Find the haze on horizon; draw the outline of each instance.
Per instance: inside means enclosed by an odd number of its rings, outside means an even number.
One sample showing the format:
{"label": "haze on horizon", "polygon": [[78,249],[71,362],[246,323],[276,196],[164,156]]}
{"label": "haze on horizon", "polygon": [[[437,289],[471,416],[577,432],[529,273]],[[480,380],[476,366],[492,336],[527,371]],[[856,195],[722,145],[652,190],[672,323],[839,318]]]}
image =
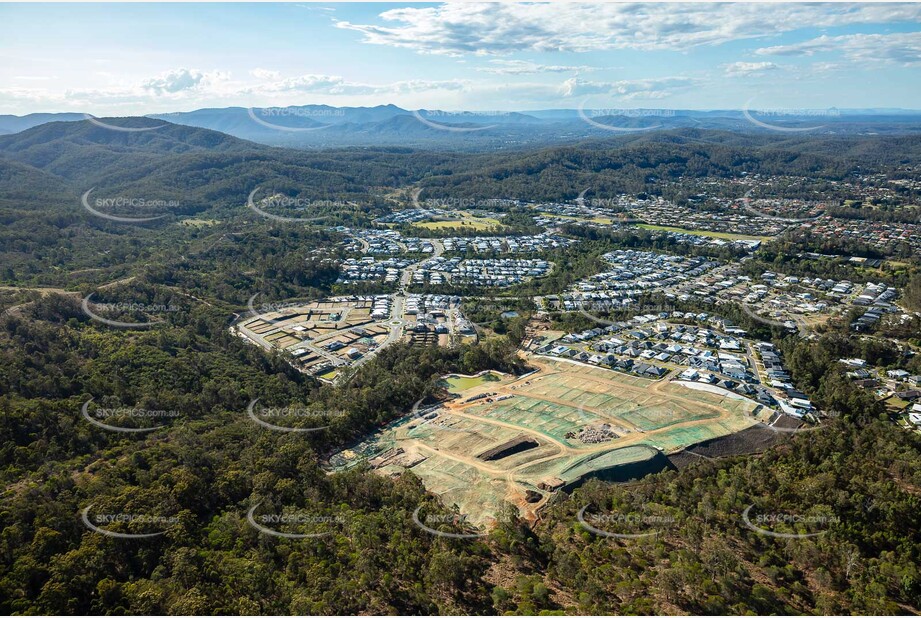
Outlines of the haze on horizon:
{"label": "haze on horizon", "polygon": [[317,104],[356,106],[394,104],[407,109],[520,110],[594,108],[743,109],[916,108],[921,90],[921,5],[913,4],[626,4],[297,4],[93,4],[41,5],[7,4],[0,7],[7,34],[0,46],[0,114],[73,111],[121,116],[228,106],[259,107]]}

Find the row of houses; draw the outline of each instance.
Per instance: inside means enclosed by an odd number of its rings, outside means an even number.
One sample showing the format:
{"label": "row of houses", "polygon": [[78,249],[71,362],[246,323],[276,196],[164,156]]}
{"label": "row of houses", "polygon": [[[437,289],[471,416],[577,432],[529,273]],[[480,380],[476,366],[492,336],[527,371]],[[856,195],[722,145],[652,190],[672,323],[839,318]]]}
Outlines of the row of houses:
{"label": "row of houses", "polygon": [[769,271],[764,271],[760,278],[772,287],[785,289],[794,286],[811,288],[827,296],[843,299],[851,295],[854,290],[854,284],[847,280],[838,281],[831,279],[791,276],[785,276]]}
{"label": "row of houses", "polygon": [[659,322],[651,331],[644,329],[625,330],[621,334],[634,340],[610,337],[594,345],[596,349],[619,354],[687,366],[696,370],[714,372],[740,382],[757,383],[757,379],[745,358],[731,352],[743,350],[743,343],[734,337],[696,326],[667,324]]}
{"label": "row of houses", "polygon": [[[767,315],[777,320],[789,321],[794,314],[827,313],[833,308],[828,301],[822,299],[827,293],[821,289],[812,285],[820,279],[805,278],[801,280],[797,277],[783,277],[771,272],[764,272],[761,277],[764,283],[753,283],[749,277],[734,277],[732,286],[719,293],[720,298],[756,306],[760,315]],[[829,292],[837,283],[831,280],[821,280],[821,286]],[[789,326],[796,328],[795,322],[791,322]]]}
{"label": "row of houses", "polygon": [[344,284],[354,284],[372,282],[382,282],[390,284],[398,282],[402,270],[413,263],[413,260],[397,258],[390,258],[382,260],[377,260],[372,256],[360,258],[349,258],[340,263],[340,273],[337,283]]}
{"label": "row of houses", "polygon": [[771,386],[783,393],[783,397],[777,398],[778,405],[785,414],[798,418],[802,418],[807,414],[815,412],[814,407],[806,394],[795,388],[791,382],[791,376],[784,366],[780,352],[771,343],[763,342],[758,342],[755,347],[761,359],[767,377]]}
{"label": "row of houses", "polygon": [[864,289],[857,297],[852,300],[853,304],[865,306],[874,305],[883,305],[897,296],[897,289],[882,283],[868,283]]}
{"label": "row of houses", "polygon": [[355,229],[342,226],[333,229],[349,236],[344,246],[346,251],[374,255],[390,255],[404,253],[434,253],[435,249],[433,241],[429,239],[414,237],[404,237],[398,230],[380,229]]}
{"label": "row of houses", "polygon": [[454,295],[418,294],[411,294],[407,296],[404,313],[411,315],[428,312],[439,312],[444,313],[451,309],[456,309],[461,304],[461,297]]}
{"label": "row of houses", "polygon": [[869,366],[865,359],[850,358],[838,360],[850,369],[846,374],[856,386],[874,391],[877,396],[892,403],[896,409],[907,415],[906,419],[909,426],[921,430],[921,375],[914,375],[903,369],[895,369],[885,370],[885,377],[882,370]]}
{"label": "row of houses", "polygon": [[721,211],[699,210],[677,204],[664,198],[658,196],[643,200],[628,200],[625,205],[630,214],[650,224],[678,227],[688,229],[704,230],[756,236],[775,236],[786,230],[791,224],[762,216],[750,211],[743,210],[740,203],[735,203],[735,210],[726,209]]}
{"label": "row of houses", "polygon": [[877,284],[869,283],[859,295],[852,301],[855,305],[869,308],[849,326],[852,330],[860,332],[872,329],[875,324],[887,313],[900,313],[901,309],[891,302],[897,294],[897,290],[893,287],[881,283]]}
{"label": "row of houses", "polygon": [[550,271],[551,263],[545,260],[504,258],[488,259],[470,259],[437,257],[424,262],[413,274],[413,283],[427,282],[434,284],[450,282],[455,285],[469,285],[499,287],[505,287],[517,284],[535,277],[545,276]]}
{"label": "row of houses", "polygon": [[441,240],[447,252],[455,251],[460,252],[474,251],[481,253],[493,252],[498,253],[535,253],[558,248],[564,248],[571,245],[576,241],[548,232],[535,235],[501,236],[449,237]]}
{"label": "row of houses", "polygon": [[818,236],[835,237],[868,245],[883,252],[897,252],[904,248],[916,255],[921,251],[921,225],[913,223],[892,223],[868,220],[849,220],[827,217],[822,217],[817,221],[802,225]]}
{"label": "row of houses", "polygon": [[707,371],[722,375],[723,380],[735,380],[732,385],[743,383],[757,384],[758,380],[746,358],[733,353],[745,350],[744,342],[734,336],[708,328],[684,324],[673,324],[662,321],[667,318],[698,320],[702,322],[718,322],[721,328],[734,328],[726,320],[719,320],[705,313],[686,313],[676,312],[634,316],[629,320],[565,335],[558,343],[576,345],[591,342],[591,350],[604,354],[612,354],[618,357],[685,365],[696,371]]}
{"label": "row of houses", "polygon": [[347,235],[348,239],[344,247],[346,251],[354,253],[362,253],[374,255],[390,255],[402,253],[403,249],[399,243],[402,241],[401,234],[393,230],[369,229],[355,229],[341,226],[334,229],[339,232]]}
{"label": "row of houses", "polygon": [[577,200],[573,203],[560,203],[556,202],[532,204],[532,208],[540,213],[553,216],[552,223],[574,219],[587,218],[597,218],[602,217],[613,218],[619,215],[617,210],[611,207],[611,200],[590,199]]}
{"label": "row of houses", "polygon": [[[701,382],[732,390],[754,398],[766,405],[777,405],[769,390],[760,386],[760,381],[747,357],[739,354],[748,350],[744,340],[739,338],[747,334],[727,319],[705,313],[675,311],[635,316],[629,320],[567,336],[572,341],[586,341],[604,335],[604,339],[594,344],[596,350],[623,356],[687,366],[682,379]],[[664,322],[666,318],[695,321],[715,327]]]}
{"label": "row of houses", "polygon": [[386,295],[379,295],[374,297],[371,313],[371,318],[375,320],[381,320],[386,319],[390,316],[392,308],[392,301],[390,297]]}
{"label": "row of houses", "polygon": [[633,303],[637,297],[650,292],[677,285],[701,276],[708,271],[716,267],[717,263],[702,257],[689,258],[647,251],[627,250],[616,250],[603,256],[611,269],[576,283],[572,292],[561,295],[563,307],[567,309],[599,309],[622,307]]}
{"label": "row of houses", "polygon": [[602,354],[593,354],[586,351],[582,351],[561,345],[546,344],[534,350],[537,354],[570,359],[592,365],[603,366],[608,368],[622,371],[649,378],[661,378],[668,374],[668,369],[645,361],[636,361],[630,358],[619,358],[612,353]]}
{"label": "row of houses", "polygon": [[410,208],[404,210],[396,211],[376,219],[374,223],[385,224],[409,224],[419,222],[446,215],[446,211],[439,209]]}
{"label": "row of houses", "polygon": [[742,249],[750,253],[755,251],[761,246],[762,242],[760,239],[726,239],[697,234],[686,233],[675,231],[666,231],[665,236],[677,242],[699,247],[710,246],[722,247],[727,246]]}

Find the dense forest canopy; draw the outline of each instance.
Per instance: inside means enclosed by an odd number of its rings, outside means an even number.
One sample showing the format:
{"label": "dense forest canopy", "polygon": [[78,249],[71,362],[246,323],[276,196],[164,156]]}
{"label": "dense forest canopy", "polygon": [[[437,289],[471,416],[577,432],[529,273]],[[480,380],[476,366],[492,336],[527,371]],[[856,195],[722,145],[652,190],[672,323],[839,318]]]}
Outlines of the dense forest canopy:
{"label": "dense forest canopy", "polygon": [[[860,357],[878,365],[921,374],[921,356],[904,353],[919,342],[908,333],[901,344],[854,334],[834,323],[804,339],[754,321],[733,302],[721,306],[649,295],[611,319],[667,309],[718,311],[782,351],[797,386],[835,418],[817,430],[801,432],[760,454],[696,459],[625,485],[591,481],[571,493],[560,492],[535,526],[527,526],[509,509],[495,528],[473,539],[432,535],[413,523],[418,508],[443,515],[444,530],[457,532],[459,515],[437,501],[412,472],[390,479],[360,465],[347,472],[328,475],[324,460],[412,410],[413,404],[444,395],[440,376],[492,369],[519,374],[529,369],[518,351],[538,295],[555,294],[602,269],[602,255],[618,247],[724,260],[746,259],[740,270],[755,276],[764,270],[893,283],[909,310],[921,310],[921,280],[910,256],[871,273],[839,260],[835,251],[878,257],[871,247],[795,234],[784,235],[753,253],[735,246],[693,246],[656,232],[561,225],[559,232],[580,242],[543,254],[557,265],[551,274],[497,293],[422,285],[418,290],[470,294],[468,318],[480,325],[481,340],[452,347],[392,345],[333,386],[294,369],[285,357],[251,346],[229,331],[255,293],[268,302],[327,296],[336,289],[344,226],[370,226],[378,216],[413,206],[412,190],[427,198],[573,200],[588,187],[599,195],[654,193],[678,178],[737,178],[744,174],[807,175],[829,184],[861,170],[888,170],[919,160],[921,140],[898,136],[784,137],[682,129],[510,153],[465,154],[381,148],[296,151],[259,145],[204,129],[175,125],[149,132],[116,132],[85,122],[54,122],[0,138],[0,472],[5,486],[0,511],[0,611],[9,614],[236,614],[842,613],[899,614],[921,612],[921,437],[892,424],[892,411],[847,378],[841,358]],[[90,293],[101,302],[172,308],[155,328],[112,328],[89,318],[79,302]],[[813,536],[794,539],[760,535],[744,524],[749,506],[766,511],[821,516],[824,526]],[[80,204],[89,189],[102,198],[139,197],[166,207],[156,221],[126,224],[95,216]],[[247,418],[247,406],[256,399],[268,406],[303,406],[324,419],[321,432],[270,431]],[[641,539],[598,535],[579,523],[580,513],[654,515],[668,524]],[[266,514],[314,514],[323,517],[322,537],[293,539],[262,534],[249,522],[255,508]],[[264,217],[246,206],[249,193],[258,190],[302,200],[320,223],[294,226]],[[80,411],[98,409],[167,411],[138,433],[107,431]],[[112,523],[111,531],[157,535],[130,539],[94,533],[80,519],[91,515],[155,515],[157,525],[126,519]],[[507,228],[527,234],[537,230],[530,214],[508,207]],[[576,330],[595,323],[585,314],[552,315],[555,326]],[[819,249],[832,256],[808,261],[798,254]],[[125,127],[144,128],[157,119],[127,119]],[[127,308],[123,319],[144,318]]]}
{"label": "dense forest canopy", "polygon": [[[4,478],[2,595],[4,612],[101,613],[118,609],[133,613],[454,613],[537,612],[547,610],[594,612],[801,613],[899,613],[921,607],[918,439],[880,420],[885,412],[839,377],[836,355],[865,353],[843,340],[790,343],[791,368],[822,406],[840,411],[840,420],[821,431],[802,434],[763,456],[699,462],[679,472],[665,472],[622,488],[593,482],[568,497],[562,494],[535,530],[528,530],[511,518],[481,540],[454,540],[431,536],[412,524],[412,512],[422,503],[437,508],[411,473],[394,482],[362,470],[328,477],[318,465],[324,454],[399,414],[432,390],[439,374],[488,368],[515,370],[514,343],[500,338],[483,345],[453,349],[393,347],[341,389],[320,385],[227,334],[223,312],[193,302],[161,330],[146,332],[113,331],[87,319],[73,299],[50,296],[3,320],[2,419]],[[337,515],[345,526],[319,541],[263,538],[245,522],[246,511],[256,504]],[[669,514],[673,525],[652,539],[628,540],[594,536],[579,525],[575,513],[588,502],[599,509],[640,508]],[[762,537],[741,525],[741,511],[753,502],[768,508],[833,514],[838,521],[820,537],[795,542]],[[323,435],[268,432],[245,418],[246,403],[257,396],[273,405],[308,404],[345,411]],[[107,432],[82,420],[79,406],[91,396],[101,404],[181,411],[164,428],[141,437]],[[79,521],[79,511],[91,505],[100,512],[154,512],[172,522],[161,538],[129,541],[92,534]]]}

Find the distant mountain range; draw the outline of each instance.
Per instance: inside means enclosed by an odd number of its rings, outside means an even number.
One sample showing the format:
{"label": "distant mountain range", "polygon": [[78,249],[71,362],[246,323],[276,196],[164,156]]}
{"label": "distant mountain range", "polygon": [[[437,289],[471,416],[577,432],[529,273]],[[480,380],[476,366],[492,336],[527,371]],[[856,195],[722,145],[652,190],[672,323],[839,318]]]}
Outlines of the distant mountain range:
{"label": "distant mountain range", "polygon": [[[418,182],[426,197],[505,198],[533,200],[571,200],[588,189],[593,197],[645,192],[660,179],[748,174],[786,174],[841,179],[858,170],[875,170],[921,159],[921,142],[916,135],[828,135],[749,133],[691,128],[679,128],[584,139],[560,145],[503,152],[467,153],[378,146],[372,138],[367,147],[315,150],[279,148],[253,142],[213,130],[144,117],[49,122],[14,134],[0,136],[0,205],[30,217],[63,216],[62,222],[88,216],[80,201],[89,189],[100,198],[122,197],[169,202],[168,214],[183,218],[218,209],[221,218],[246,214],[245,197],[255,189],[313,200],[356,200],[367,205],[374,188],[406,186]],[[400,114],[383,121],[364,123],[365,129],[387,135],[401,127],[418,132],[417,125],[436,132],[413,116]],[[29,219],[17,223],[24,239],[29,239]],[[533,124],[520,117],[511,123]]]}
{"label": "distant mountain range", "polygon": [[34,113],[22,116],[8,115],[0,115],[0,135],[17,133],[42,124],[57,121],[76,121],[86,119],[86,115],[81,113]]}
{"label": "distant mountain range", "polygon": [[[627,191],[625,186],[601,183],[606,170],[632,168],[630,190],[643,191],[651,176],[723,171],[740,168],[751,173],[780,173],[794,169],[838,178],[859,166],[867,168],[921,158],[921,141],[913,134],[867,135],[814,135],[810,133],[740,132],[710,129],[687,128],[598,135],[589,139],[572,129],[572,140],[545,148],[521,148],[514,152],[483,152],[473,158],[451,150],[427,151],[383,145],[395,136],[434,135],[444,140],[456,135],[423,123],[439,116],[396,113],[392,107],[349,110],[336,118],[338,123],[304,135],[351,130],[365,137],[364,148],[311,150],[279,148],[230,135],[234,133],[254,136],[249,124],[268,129],[252,121],[247,110],[203,110],[182,116],[186,120],[221,122],[223,131],[175,123],[161,118],[137,117],[48,122],[14,134],[0,135],[0,176],[8,195],[21,199],[39,187],[43,196],[68,194],[72,197],[94,187],[127,195],[144,195],[181,200],[185,214],[199,211],[214,203],[237,204],[252,188],[265,185],[290,195],[308,195],[313,199],[364,195],[370,186],[399,186],[421,180],[431,194],[521,197],[540,199],[572,198],[588,186],[611,193]],[[518,113],[503,124],[494,123],[507,136],[521,126],[538,135],[561,125]],[[465,119],[450,128],[479,128],[483,124]],[[467,142],[470,149],[490,147],[490,142]],[[455,133],[461,139],[495,130]],[[591,170],[584,177],[569,170]],[[348,121],[350,114],[366,122]],[[566,183],[561,180],[560,171],[566,171]]]}
{"label": "distant mountain range", "polygon": [[242,207],[250,190],[258,188],[311,199],[350,199],[367,196],[368,186],[402,186],[416,181],[443,162],[453,164],[458,154],[378,149],[311,151],[270,147],[208,129],[180,125],[144,117],[49,122],[14,134],[0,136],[0,206],[7,202],[18,208],[44,210],[51,204],[63,205],[68,212],[81,214],[79,197],[93,187],[99,195],[139,196],[149,200],[175,200],[179,205],[172,214],[189,215],[217,205]]}
{"label": "distant mountain range", "polygon": [[[303,148],[360,147],[407,147],[458,150],[499,150],[546,144],[558,144],[586,138],[611,137],[681,128],[725,130],[740,133],[759,133],[824,135],[901,134],[921,131],[921,111],[895,109],[797,110],[782,113],[776,110],[714,110],[710,111],[647,109],[622,110],[606,109],[561,109],[520,112],[476,111],[407,110],[393,105],[370,107],[331,107],[324,104],[270,108],[216,108],[148,115],[149,118],[187,126],[210,129],[263,144]],[[18,116],[0,116],[0,135],[16,133],[48,122],[85,120],[91,116],[79,112]]]}

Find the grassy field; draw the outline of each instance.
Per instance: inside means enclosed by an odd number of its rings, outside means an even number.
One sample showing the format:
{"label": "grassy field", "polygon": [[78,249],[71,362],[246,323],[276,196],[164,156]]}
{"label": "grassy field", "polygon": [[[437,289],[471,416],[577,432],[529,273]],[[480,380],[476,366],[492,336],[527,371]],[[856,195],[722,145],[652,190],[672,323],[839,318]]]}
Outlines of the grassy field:
{"label": "grassy field", "polygon": [[477,217],[467,212],[457,211],[455,214],[459,217],[455,220],[441,221],[430,221],[413,223],[412,225],[428,229],[439,229],[459,227],[472,228],[475,230],[493,230],[499,228],[502,224],[498,219],[487,217]]}
{"label": "grassy field", "polygon": [[497,382],[501,380],[501,375],[490,372],[477,376],[461,376],[459,375],[446,377],[443,381],[447,384],[447,388],[449,392],[457,394],[489,382]]}
{"label": "grassy field", "polygon": [[703,230],[697,230],[647,224],[639,224],[636,226],[645,229],[671,232],[684,233],[692,235],[703,236],[728,240],[753,240],[768,241],[773,237],[767,236],[755,236]]}
{"label": "grassy field", "polygon": [[893,395],[885,400],[884,403],[891,408],[900,411],[907,411],[910,406],[912,405],[911,402],[907,401]]}
{"label": "grassy field", "polygon": [[538,214],[542,216],[578,221],[583,221],[601,224],[611,224],[615,220],[607,217],[598,217],[590,218],[555,214],[546,212],[539,212]]}
{"label": "grassy field", "polygon": [[414,224],[415,226],[430,229],[438,229],[462,227],[467,228],[472,228],[476,230],[492,230],[497,228],[501,225],[497,220],[487,218],[485,219],[470,219],[447,221],[432,221],[417,223]]}

